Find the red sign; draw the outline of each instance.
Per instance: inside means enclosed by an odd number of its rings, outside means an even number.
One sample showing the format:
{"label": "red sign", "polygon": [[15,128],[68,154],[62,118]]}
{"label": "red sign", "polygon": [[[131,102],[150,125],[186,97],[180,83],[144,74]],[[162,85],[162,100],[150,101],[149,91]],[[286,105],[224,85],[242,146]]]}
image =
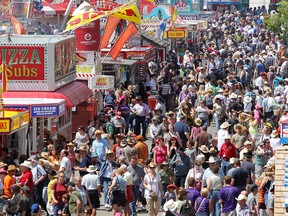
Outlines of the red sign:
{"label": "red sign", "polygon": [[[5,69],[7,74],[8,80],[44,80],[44,47],[40,46],[0,46],[0,64],[2,61],[5,65]],[[2,79],[2,75],[0,75],[0,79]]]}
{"label": "red sign", "polygon": [[9,16],[10,2],[9,0],[2,0],[1,7],[0,6],[2,13],[1,13],[2,15],[1,20],[3,21],[7,21],[9,20]]}
{"label": "red sign", "polygon": [[99,47],[100,39],[100,19],[98,20],[96,20],[84,26],[78,28],[74,30],[75,36],[76,36],[77,46],[77,50],[80,51],[97,51]]}

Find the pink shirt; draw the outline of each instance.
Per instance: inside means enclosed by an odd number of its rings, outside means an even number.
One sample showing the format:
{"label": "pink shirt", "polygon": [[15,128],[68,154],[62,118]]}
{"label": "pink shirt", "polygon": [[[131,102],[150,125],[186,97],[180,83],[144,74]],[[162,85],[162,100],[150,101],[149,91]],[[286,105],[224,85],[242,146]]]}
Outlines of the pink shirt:
{"label": "pink shirt", "polygon": [[156,163],[160,163],[160,164],[164,162],[165,161],[167,161],[167,148],[166,146],[162,146],[162,147],[163,148],[159,149],[161,147],[157,146],[154,149],[154,150],[156,154]]}
{"label": "pink shirt", "polygon": [[254,118],[256,119],[260,118],[260,110],[256,109],[254,109]]}

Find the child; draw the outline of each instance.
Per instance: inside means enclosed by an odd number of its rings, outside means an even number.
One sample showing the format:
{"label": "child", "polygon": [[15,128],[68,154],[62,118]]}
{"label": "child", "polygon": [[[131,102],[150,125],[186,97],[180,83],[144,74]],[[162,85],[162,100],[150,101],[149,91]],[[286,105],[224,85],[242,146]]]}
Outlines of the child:
{"label": "child", "polygon": [[[169,169],[169,164],[167,162],[163,162],[161,165],[161,171],[160,169],[159,174],[161,177],[162,190],[163,194],[165,194],[167,189],[167,186],[173,182],[174,180],[174,175],[173,171]],[[166,201],[166,199],[164,198],[162,199],[161,200],[161,206],[163,206]]]}
{"label": "child", "polygon": [[262,112],[261,114],[261,108],[259,104],[256,104],[255,107],[254,112],[253,110],[254,114],[254,119],[256,119],[258,124],[258,127],[261,127],[261,116]]}
{"label": "child", "polygon": [[171,184],[167,186],[167,191],[164,196],[167,201],[172,199],[172,200],[176,201],[176,195],[175,191],[177,188],[177,186],[173,184]]}
{"label": "child", "polygon": [[63,208],[63,209],[58,211],[58,215],[65,216],[66,216],[70,215],[69,208],[69,203],[70,195],[68,194],[64,194],[62,198],[63,203],[65,204]]}

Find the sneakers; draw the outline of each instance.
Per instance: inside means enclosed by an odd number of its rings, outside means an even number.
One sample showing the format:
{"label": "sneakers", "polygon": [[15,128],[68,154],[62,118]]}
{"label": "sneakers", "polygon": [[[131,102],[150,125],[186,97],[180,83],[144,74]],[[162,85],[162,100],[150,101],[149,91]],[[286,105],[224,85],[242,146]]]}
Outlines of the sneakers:
{"label": "sneakers", "polygon": [[105,207],[106,211],[112,211],[112,206],[108,204],[105,204],[104,209]]}

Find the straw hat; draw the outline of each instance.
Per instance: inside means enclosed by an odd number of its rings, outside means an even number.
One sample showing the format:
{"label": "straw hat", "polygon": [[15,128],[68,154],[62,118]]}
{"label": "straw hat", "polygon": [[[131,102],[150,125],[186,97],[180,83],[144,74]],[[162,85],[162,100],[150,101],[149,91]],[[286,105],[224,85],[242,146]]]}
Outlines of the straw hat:
{"label": "straw hat", "polygon": [[212,163],[212,164],[217,162],[218,161],[214,159],[216,158],[212,156],[208,158],[210,159],[206,162],[211,163]]}
{"label": "straw hat", "polygon": [[202,120],[200,118],[196,118],[194,121],[195,125],[200,126],[202,125]]}
{"label": "straw hat", "polygon": [[167,116],[174,116],[174,112],[172,111],[168,111],[170,112],[166,113]]}
{"label": "straw hat", "polygon": [[220,127],[222,129],[228,128],[230,125],[227,121],[223,123],[222,123]]}
{"label": "straw hat", "polygon": [[253,142],[247,141],[245,141],[244,144],[244,146],[251,145],[253,144]]}
{"label": "straw hat", "polygon": [[87,147],[85,146],[80,146],[79,149],[79,151],[82,151],[87,152]]}
{"label": "straw hat", "polygon": [[46,152],[42,152],[41,155],[41,157],[47,160],[49,160],[49,154]]}
{"label": "straw hat", "polygon": [[9,165],[7,171],[13,171],[17,170],[17,167],[14,165]]}
{"label": "straw hat", "polygon": [[0,168],[2,168],[6,166],[8,165],[2,162],[0,162]]}
{"label": "straw hat", "polygon": [[248,96],[245,96],[244,98],[244,102],[247,103],[251,102],[252,100],[252,98]]}
{"label": "straw hat", "polygon": [[94,165],[89,165],[89,166],[86,170],[87,172],[92,173],[96,172],[97,169],[96,168]]}
{"label": "straw hat", "polygon": [[69,146],[74,147],[74,144],[71,142],[70,141],[67,145],[69,148]]}
{"label": "straw hat", "polygon": [[114,152],[110,150],[109,149],[106,153],[106,157],[109,155],[114,155]]}
{"label": "straw hat", "polygon": [[237,129],[241,129],[244,130],[244,126],[240,124],[236,124],[236,126],[235,124],[233,128],[234,130],[235,132]]}
{"label": "straw hat", "polygon": [[24,162],[19,165],[27,168],[32,169],[32,165],[30,161],[26,160]]}
{"label": "straw hat", "polygon": [[204,153],[208,153],[209,151],[209,150],[206,145],[201,145],[201,147],[199,147],[199,150]]}
{"label": "straw hat", "polygon": [[239,198],[234,198],[238,201],[245,200],[247,200],[247,197],[245,195],[241,194],[237,197]]}
{"label": "straw hat", "polygon": [[148,166],[148,167],[153,168],[157,167],[156,166],[156,165],[154,162],[150,162]]}
{"label": "straw hat", "polygon": [[236,95],[238,94],[232,93],[231,92],[230,98],[233,99],[237,99],[238,96]]}

